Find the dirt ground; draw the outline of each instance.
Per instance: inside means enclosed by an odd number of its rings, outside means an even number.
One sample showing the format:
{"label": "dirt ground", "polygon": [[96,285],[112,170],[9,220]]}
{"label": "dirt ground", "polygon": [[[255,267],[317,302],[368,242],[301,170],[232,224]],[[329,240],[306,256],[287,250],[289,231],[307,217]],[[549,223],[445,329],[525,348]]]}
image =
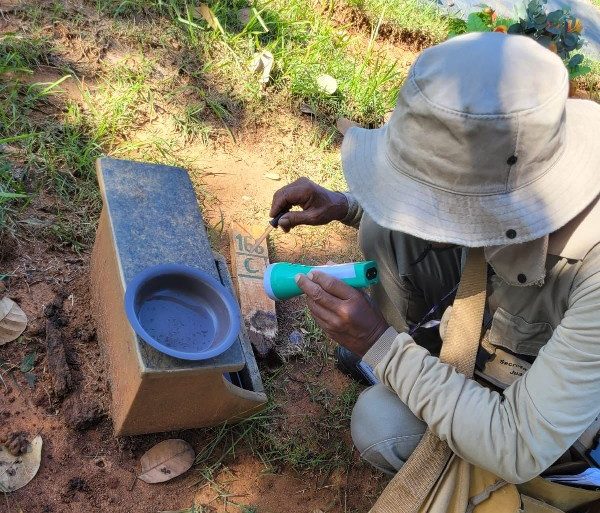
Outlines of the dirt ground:
{"label": "dirt ground", "polygon": [[[263,379],[270,381],[278,419],[270,429],[288,453],[281,464],[266,463],[255,448],[242,443],[224,457],[220,465],[213,466],[228,449],[227,440],[217,448],[210,461],[200,461],[185,474],[166,483],[151,485],[138,480],[140,456],[156,443],[169,438],[184,438],[199,452],[213,440],[216,431],[203,429],[130,437],[114,438],[110,415],[110,385],[103,350],[96,337],[93,316],[90,310],[89,273],[90,248],[77,253],[52,240],[27,235],[7,241],[0,250],[0,275],[8,275],[3,294],[17,302],[29,317],[28,327],[20,339],[0,347],[0,443],[22,431],[30,439],[39,434],[43,439],[42,462],[37,476],[21,490],[0,496],[0,513],[60,513],[88,511],[146,513],[185,510],[201,512],[294,513],[339,513],[368,511],[387,479],[362,462],[352,447],[349,430],[349,413],[359,388],[333,367],[333,345],[316,336],[310,349],[284,362],[273,358],[259,363]],[[185,146],[185,155],[202,174],[192,174],[214,249],[228,257],[228,229],[233,224],[265,224],[273,192],[293,178],[294,173],[281,173],[280,181],[264,177],[290,165],[284,161],[291,148],[300,146],[307,160],[315,159],[305,141],[316,128],[313,118],[282,111],[263,123],[249,123],[237,129],[235,142],[226,134],[209,144]],[[355,231],[336,223],[326,228],[299,228],[290,234],[274,233],[270,241],[271,260],[319,263],[359,259]],[[116,42],[108,52],[91,47],[83,34],[68,33],[62,25],[44,27],[73,51],[69,58],[85,76],[92,76],[97,59],[119,59]],[[285,344],[290,331],[307,326],[303,300],[297,299],[278,306],[279,340]],[[23,219],[52,220],[58,199],[43,191],[21,215]],[[65,349],[67,365],[57,371],[48,357],[47,342],[49,333],[60,338]],[[381,46],[405,67],[414,59],[415,51],[394,46],[398,34],[392,34]],[[339,465],[318,465],[320,455],[330,453],[332,447],[349,456]],[[30,78],[31,82],[52,82],[61,75],[43,66]],[[35,352],[34,382],[19,368],[25,357]],[[22,24],[9,16],[0,19],[0,33],[19,29]],[[78,102],[82,91],[68,79],[63,85],[64,94]],[[137,139],[163,123],[160,116],[137,132]],[[68,377],[65,393],[57,393],[56,372]],[[90,30],[100,33],[104,25],[94,20]],[[349,18],[359,31],[365,20]],[[92,77],[84,81],[85,87],[95,87]]]}
{"label": "dirt ground", "polygon": [[[234,457],[228,457],[212,483],[204,479],[198,466],[183,476],[167,483],[152,485],[136,480],[140,456],[155,443],[171,437],[183,438],[199,449],[209,442],[210,434],[201,429],[182,432],[115,439],[110,419],[110,388],[107,379],[107,364],[95,335],[94,321],[89,308],[89,252],[76,254],[39,240],[21,242],[13,251],[13,257],[3,262],[2,270],[10,275],[6,295],[17,302],[27,314],[30,322],[21,340],[0,347],[0,358],[11,371],[3,375],[7,386],[0,387],[0,436],[6,438],[13,433],[24,431],[30,438],[40,433],[44,442],[42,465],[36,478],[21,490],[0,498],[0,511],[30,513],[95,511],[118,512],[152,512],[176,510],[196,504],[208,506],[206,511],[245,511],[235,504],[250,505],[260,512],[365,511],[382,485],[382,478],[353,456],[351,467],[326,474],[317,470],[298,472],[285,466],[274,471],[266,467],[250,448],[241,447]],[[204,182],[207,191],[216,198],[205,213],[209,228],[225,218],[225,230],[213,231],[216,248],[227,256],[227,227],[233,222],[257,222],[265,219],[272,193],[283,184],[263,177],[273,167],[271,156],[277,153],[279,145],[286,144],[285,134],[268,133],[253,133],[248,142],[221,148],[212,154],[199,156],[209,173]],[[300,357],[289,361],[277,381],[288,422],[280,428],[286,436],[292,436],[318,419],[322,406],[311,399],[312,391],[301,381],[314,375],[306,368],[317,365],[309,359]],[[286,236],[278,234],[273,244],[279,260],[324,262],[333,257],[356,254],[355,232],[339,225],[327,229],[326,242],[315,247],[307,229]],[[56,323],[65,346],[72,385],[64,398],[56,396],[46,354],[46,326],[48,322]],[[334,401],[350,386],[349,380],[335,369],[330,357],[311,384],[326,390]],[[288,303],[279,313],[282,341],[297,324],[302,301]],[[25,355],[36,352],[35,383],[32,387],[18,368]],[[345,421],[344,430],[330,434],[350,448],[349,427]],[[30,208],[39,215],[53,199],[42,198]],[[284,364],[260,363],[267,373]]]}

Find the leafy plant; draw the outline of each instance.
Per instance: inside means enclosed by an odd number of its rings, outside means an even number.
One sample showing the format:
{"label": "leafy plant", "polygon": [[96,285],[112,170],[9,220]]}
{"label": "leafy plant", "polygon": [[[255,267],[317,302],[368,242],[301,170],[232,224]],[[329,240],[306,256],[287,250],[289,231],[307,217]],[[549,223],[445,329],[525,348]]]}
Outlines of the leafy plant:
{"label": "leafy plant", "polygon": [[482,5],[482,10],[470,14],[466,21],[456,23],[449,37],[462,33],[492,31],[513,34],[518,34],[530,37],[562,58],[569,72],[570,80],[590,72],[591,68],[583,64],[584,58],[582,54],[572,54],[582,47],[585,41],[580,35],[583,28],[581,20],[577,18],[566,9],[560,9],[547,13],[545,5],[548,0],[531,0],[518,15],[518,20],[499,17],[493,9],[486,5]]}

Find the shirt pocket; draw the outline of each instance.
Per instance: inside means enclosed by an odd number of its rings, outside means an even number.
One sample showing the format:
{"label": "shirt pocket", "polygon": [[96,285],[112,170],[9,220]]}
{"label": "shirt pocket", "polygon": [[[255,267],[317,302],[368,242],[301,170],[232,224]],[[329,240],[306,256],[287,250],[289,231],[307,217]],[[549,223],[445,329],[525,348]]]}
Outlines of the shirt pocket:
{"label": "shirt pocket", "polygon": [[491,328],[489,334],[489,342],[494,345],[507,349],[513,353],[533,356],[537,356],[539,351],[549,340],[553,333],[553,328],[549,323],[543,322],[530,322],[517,315],[513,315],[500,307],[499,306],[494,314]]}

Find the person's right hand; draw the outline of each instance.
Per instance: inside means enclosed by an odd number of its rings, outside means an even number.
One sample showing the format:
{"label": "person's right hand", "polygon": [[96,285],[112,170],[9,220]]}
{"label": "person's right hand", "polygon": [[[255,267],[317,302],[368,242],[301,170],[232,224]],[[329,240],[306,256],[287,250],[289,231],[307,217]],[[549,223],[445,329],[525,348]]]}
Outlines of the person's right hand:
{"label": "person's right hand", "polygon": [[273,197],[270,216],[274,217],[283,210],[292,208],[294,206],[300,206],[303,210],[289,212],[282,216],[278,224],[284,232],[288,232],[294,227],[300,225],[323,225],[335,220],[342,220],[348,214],[348,202],[344,194],[332,191],[320,186],[308,179],[303,177],[276,191]]}

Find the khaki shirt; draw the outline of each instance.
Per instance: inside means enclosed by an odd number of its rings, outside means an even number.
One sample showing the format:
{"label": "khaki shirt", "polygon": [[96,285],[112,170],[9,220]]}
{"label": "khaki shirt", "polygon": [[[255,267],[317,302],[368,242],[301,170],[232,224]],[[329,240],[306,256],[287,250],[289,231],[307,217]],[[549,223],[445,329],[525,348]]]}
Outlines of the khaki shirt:
{"label": "khaki shirt", "polygon": [[[550,236],[527,244],[486,249],[486,258],[496,272],[488,280],[488,308],[493,320],[483,343],[487,350],[518,354],[534,363],[519,367],[519,363],[512,363],[514,381],[503,391],[493,390],[457,372],[419,345],[395,322],[364,356],[381,381],[396,392],[401,400],[461,457],[495,473],[509,482],[524,482],[538,475],[565,452],[600,413],[600,249],[598,229],[600,218],[600,208],[595,204],[565,228]],[[404,284],[407,248],[422,242],[409,235],[393,232],[400,290],[427,290],[437,285],[426,281],[443,279],[445,262],[453,260],[433,253],[426,258],[433,273],[410,277],[410,288]],[[363,213],[349,195],[350,211],[346,223],[355,226]],[[410,315],[410,299],[403,314]],[[454,268],[447,272],[457,274]]]}

